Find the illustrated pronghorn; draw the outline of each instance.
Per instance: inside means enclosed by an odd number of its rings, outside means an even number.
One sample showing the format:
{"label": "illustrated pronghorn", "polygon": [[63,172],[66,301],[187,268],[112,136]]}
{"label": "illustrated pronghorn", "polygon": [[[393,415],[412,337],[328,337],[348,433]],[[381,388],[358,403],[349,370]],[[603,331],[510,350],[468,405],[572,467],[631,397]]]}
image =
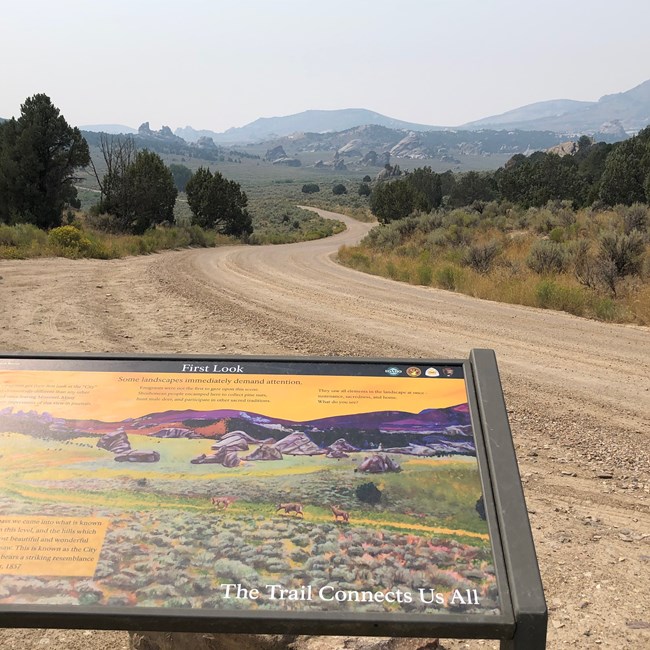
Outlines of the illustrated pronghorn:
{"label": "illustrated pronghorn", "polygon": [[220,497],[212,497],[211,500],[212,504],[219,510],[220,509],[226,510],[235,500],[236,502],[236,497],[230,496],[222,496]]}
{"label": "illustrated pronghorn", "polygon": [[341,518],[345,523],[349,523],[349,512],[343,510],[332,504],[330,507],[334,515],[336,522]]}
{"label": "illustrated pronghorn", "polygon": [[276,513],[281,510],[285,510],[285,514],[290,514],[291,512],[295,512],[296,516],[300,516],[304,518],[303,507],[301,503],[281,503],[277,505]]}

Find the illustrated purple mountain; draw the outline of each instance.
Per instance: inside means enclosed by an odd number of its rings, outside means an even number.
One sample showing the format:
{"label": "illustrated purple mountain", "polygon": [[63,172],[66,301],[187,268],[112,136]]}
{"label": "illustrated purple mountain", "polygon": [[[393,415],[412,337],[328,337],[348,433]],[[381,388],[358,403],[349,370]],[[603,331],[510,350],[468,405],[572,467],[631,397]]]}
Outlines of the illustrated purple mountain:
{"label": "illustrated purple mountain", "polygon": [[120,430],[137,435],[190,438],[199,437],[219,439],[233,431],[245,433],[253,440],[267,443],[271,440],[279,442],[300,432],[313,444],[304,445],[313,454],[321,450],[325,451],[338,440],[343,439],[356,449],[363,450],[389,449],[399,453],[426,455],[451,453],[474,454],[475,447],[468,404],[461,405],[437,409],[425,409],[418,413],[399,411],[380,411],[345,415],[302,421],[271,417],[253,412],[229,409],[206,410],[173,410],[149,414],[116,422],[54,418],[46,413],[14,411],[9,407],[0,411],[0,431],[16,431],[38,436],[65,438],[83,435],[102,435]]}

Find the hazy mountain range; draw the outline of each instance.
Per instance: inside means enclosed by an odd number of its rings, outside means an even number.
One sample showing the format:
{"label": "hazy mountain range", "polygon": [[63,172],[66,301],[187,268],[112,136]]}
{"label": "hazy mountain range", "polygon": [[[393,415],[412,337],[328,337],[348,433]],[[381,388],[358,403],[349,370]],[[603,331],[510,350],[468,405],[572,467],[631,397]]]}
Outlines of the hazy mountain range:
{"label": "hazy mountain range", "polygon": [[[190,142],[196,142],[202,137],[208,137],[218,144],[243,144],[277,139],[297,133],[320,133],[337,132],[365,125],[376,125],[398,130],[419,132],[449,130],[477,130],[481,129],[539,131],[550,131],[565,136],[581,134],[610,134],[620,139],[650,124],[650,79],[627,91],[602,97],[597,101],[591,102],[560,99],[539,102],[514,109],[499,115],[489,116],[460,126],[448,127],[410,123],[361,108],[334,110],[310,110],[288,116],[260,118],[244,126],[231,128],[221,133],[208,130],[199,130],[189,126],[176,129],[175,134]],[[82,130],[93,131],[132,133],[137,130],[123,125],[106,124],[82,126]]]}
{"label": "hazy mountain range", "polygon": [[627,132],[635,132],[650,124],[650,79],[625,92],[603,96],[597,102],[582,102],[570,100],[555,100],[531,104],[499,115],[487,117],[464,125],[464,128],[498,128],[532,130],[549,130],[560,133],[594,133],[602,130],[605,124],[617,123]]}

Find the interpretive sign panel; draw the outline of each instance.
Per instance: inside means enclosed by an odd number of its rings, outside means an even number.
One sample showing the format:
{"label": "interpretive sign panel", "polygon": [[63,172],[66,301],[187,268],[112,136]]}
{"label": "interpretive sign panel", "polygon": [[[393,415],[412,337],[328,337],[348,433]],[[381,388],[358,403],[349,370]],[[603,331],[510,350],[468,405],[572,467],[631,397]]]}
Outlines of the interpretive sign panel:
{"label": "interpretive sign panel", "polygon": [[44,624],[48,613],[57,615],[57,625],[110,627],[174,629],[248,631],[253,618],[258,631],[305,630],[321,622],[323,634],[346,625],[362,634],[408,634],[466,624],[465,636],[480,636],[490,629],[500,635],[515,625],[481,426],[469,362],[288,359],[107,358],[6,356],[0,359],[0,625]]}

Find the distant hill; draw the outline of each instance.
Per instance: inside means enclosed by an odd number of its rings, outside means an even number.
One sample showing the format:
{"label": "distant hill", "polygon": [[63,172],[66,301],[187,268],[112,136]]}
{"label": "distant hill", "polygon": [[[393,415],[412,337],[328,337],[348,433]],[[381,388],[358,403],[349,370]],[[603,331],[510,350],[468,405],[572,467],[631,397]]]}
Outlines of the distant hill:
{"label": "distant hill", "polygon": [[650,124],[650,79],[627,91],[603,96],[596,102],[581,102],[570,100],[555,100],[536,103],[497,115],[466,124],[462,128],[498,128],[532,130],[549,130],[558,133],[573,134],[614,135],[616,139],[620,139],[627,133],[635,132]]}
{"label": "distant hill", "polygon": [[562,116],[587,107],[596,102],[579,101],[564,99],[538,102],[508,111],[504,113],[483,118],[463,125],[463,128],[473,129],[476,128],[492,128],[503,127],[508,128],[512,125],[536,120]]}
{"label": "distant hill", "polygon": [[335,132],[365,125],[376,125],[394,129],[402,129],[418,131],[440,130],[445,127],[417,124],[395,119],[366,109],[341,109],[339,110],[308,110],[296,114],[280,117],[260,118],[242,127],[231,128],[222,133],[207,131],[198,131],[190,127],[176,129],[175,134],[189,141],[195,141],[202,136],[212,137],[216,143],[247,143],[264,141],[297,133],[316,133]]}
{"label": "distant hill", "polygon": [[97,124],[93,125],[85,125],[79,126],[79,130],[100,133],[102,132],[114,135],[121,134],[136,134],[139,130],[128,126],[117,124]]}

